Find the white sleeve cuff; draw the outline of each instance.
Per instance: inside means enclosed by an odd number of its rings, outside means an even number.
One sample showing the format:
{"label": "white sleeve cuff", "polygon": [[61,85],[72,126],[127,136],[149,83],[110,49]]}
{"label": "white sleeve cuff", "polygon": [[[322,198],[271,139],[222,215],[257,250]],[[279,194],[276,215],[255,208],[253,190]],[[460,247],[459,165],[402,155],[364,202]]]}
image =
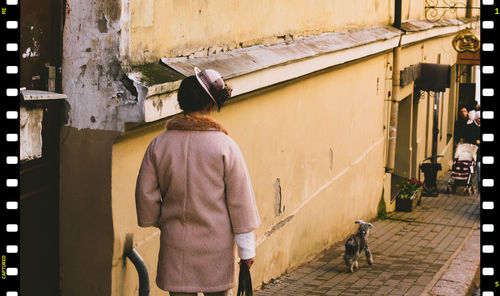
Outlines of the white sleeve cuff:
{"label": "white sleeve cuff", "polygon": [[253,232],[249,232],[247,233],[235,234],[235,240],[238,247],[238,249],[239,257],[243,260],[245,260],[250,259],[255,257],[255,245],[254,234]]}

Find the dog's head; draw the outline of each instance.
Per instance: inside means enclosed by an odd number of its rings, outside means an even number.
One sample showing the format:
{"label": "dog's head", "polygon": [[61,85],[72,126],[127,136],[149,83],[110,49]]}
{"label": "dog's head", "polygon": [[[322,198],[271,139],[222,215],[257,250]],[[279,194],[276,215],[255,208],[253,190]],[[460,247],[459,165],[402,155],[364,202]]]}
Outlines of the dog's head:
{"label": "dog's head", "polygon": [[365,222],[362,220],[356,220],[355,223],[360,225],[358,230],[361,234],[365,236],[368,235],[369,229],[370,227],[374,227],[371,223]]}

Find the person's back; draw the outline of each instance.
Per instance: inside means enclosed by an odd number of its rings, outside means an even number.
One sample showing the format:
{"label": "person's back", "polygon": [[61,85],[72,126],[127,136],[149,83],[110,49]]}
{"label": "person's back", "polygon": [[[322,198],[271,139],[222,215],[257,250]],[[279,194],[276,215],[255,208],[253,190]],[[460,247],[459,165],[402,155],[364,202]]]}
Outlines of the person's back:
{"label": "person's back", "polygon": [[156,282],[159,288],[169,292],[171,296],[182,295],[196,295],[196,292],[203,292],[207,295],[229,295],[234,283],[234,244],[236,240],[240,257],[250,268],[255,254],[253,230],[261,225],[247,168],[241,152],[235,142],[228,136],[225,128],[208,115],[215,106],[220,108],[230,94],[230,90],[223,82],[219,74],[212,70],[200,71],[195,67],[196,76],[186,77],[181,83],[178,93],[179,106],[184,110],[184,114],[175,117],[167,122],[167,130],[155,138],[146,150],[138,177],[136,188],[136,204],[139,227],[157,226],[161,231]]}

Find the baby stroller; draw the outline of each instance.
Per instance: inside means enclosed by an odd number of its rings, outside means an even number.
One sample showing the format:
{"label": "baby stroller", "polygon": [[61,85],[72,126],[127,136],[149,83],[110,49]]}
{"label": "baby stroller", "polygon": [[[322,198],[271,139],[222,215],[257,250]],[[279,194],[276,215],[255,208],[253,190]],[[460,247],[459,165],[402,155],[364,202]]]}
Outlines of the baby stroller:
{"label": "baby stroller", "polygon": [[460,143],[457,147],[455,152],[451,175],[448,181],[446,193],[455,193],[457,186],[465,186],[464,195],[470,195],[474,193],[474,188],[472,184],[472,177],[475,171],[477,153],[478,147],[472,144],[464,144]]}

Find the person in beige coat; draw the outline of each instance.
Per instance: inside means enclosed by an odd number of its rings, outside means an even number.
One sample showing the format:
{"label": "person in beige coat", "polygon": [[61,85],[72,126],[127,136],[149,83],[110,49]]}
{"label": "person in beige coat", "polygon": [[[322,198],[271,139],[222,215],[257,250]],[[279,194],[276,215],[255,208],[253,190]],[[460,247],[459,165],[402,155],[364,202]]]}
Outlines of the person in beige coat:
{"label": "person in beige coat", "polygon": [[145,227],[154,226],[161,230],[156,282],[159,288],[169,292],[171,296],[184,295],[194,295],[198,292],[202,292],[206,295],[230,295],[235,282],[235,240],[241,261],[250,267],[253,262],[255,251],[253,231],[261,224],[247,168],[241,151],[223,126],[210,117],[210,113],[216,106],[219,111],[226,99],[230,97],[231,90],[216,71],[210,69],[202,71],[195,67],[195,75],[185,78],[181,83],[178,93],[179,106],[185,112],[167,122],[166,131],[155,138],[149,145],[145,153],[137,179],[136,190],[136,206],[139,226]]}

